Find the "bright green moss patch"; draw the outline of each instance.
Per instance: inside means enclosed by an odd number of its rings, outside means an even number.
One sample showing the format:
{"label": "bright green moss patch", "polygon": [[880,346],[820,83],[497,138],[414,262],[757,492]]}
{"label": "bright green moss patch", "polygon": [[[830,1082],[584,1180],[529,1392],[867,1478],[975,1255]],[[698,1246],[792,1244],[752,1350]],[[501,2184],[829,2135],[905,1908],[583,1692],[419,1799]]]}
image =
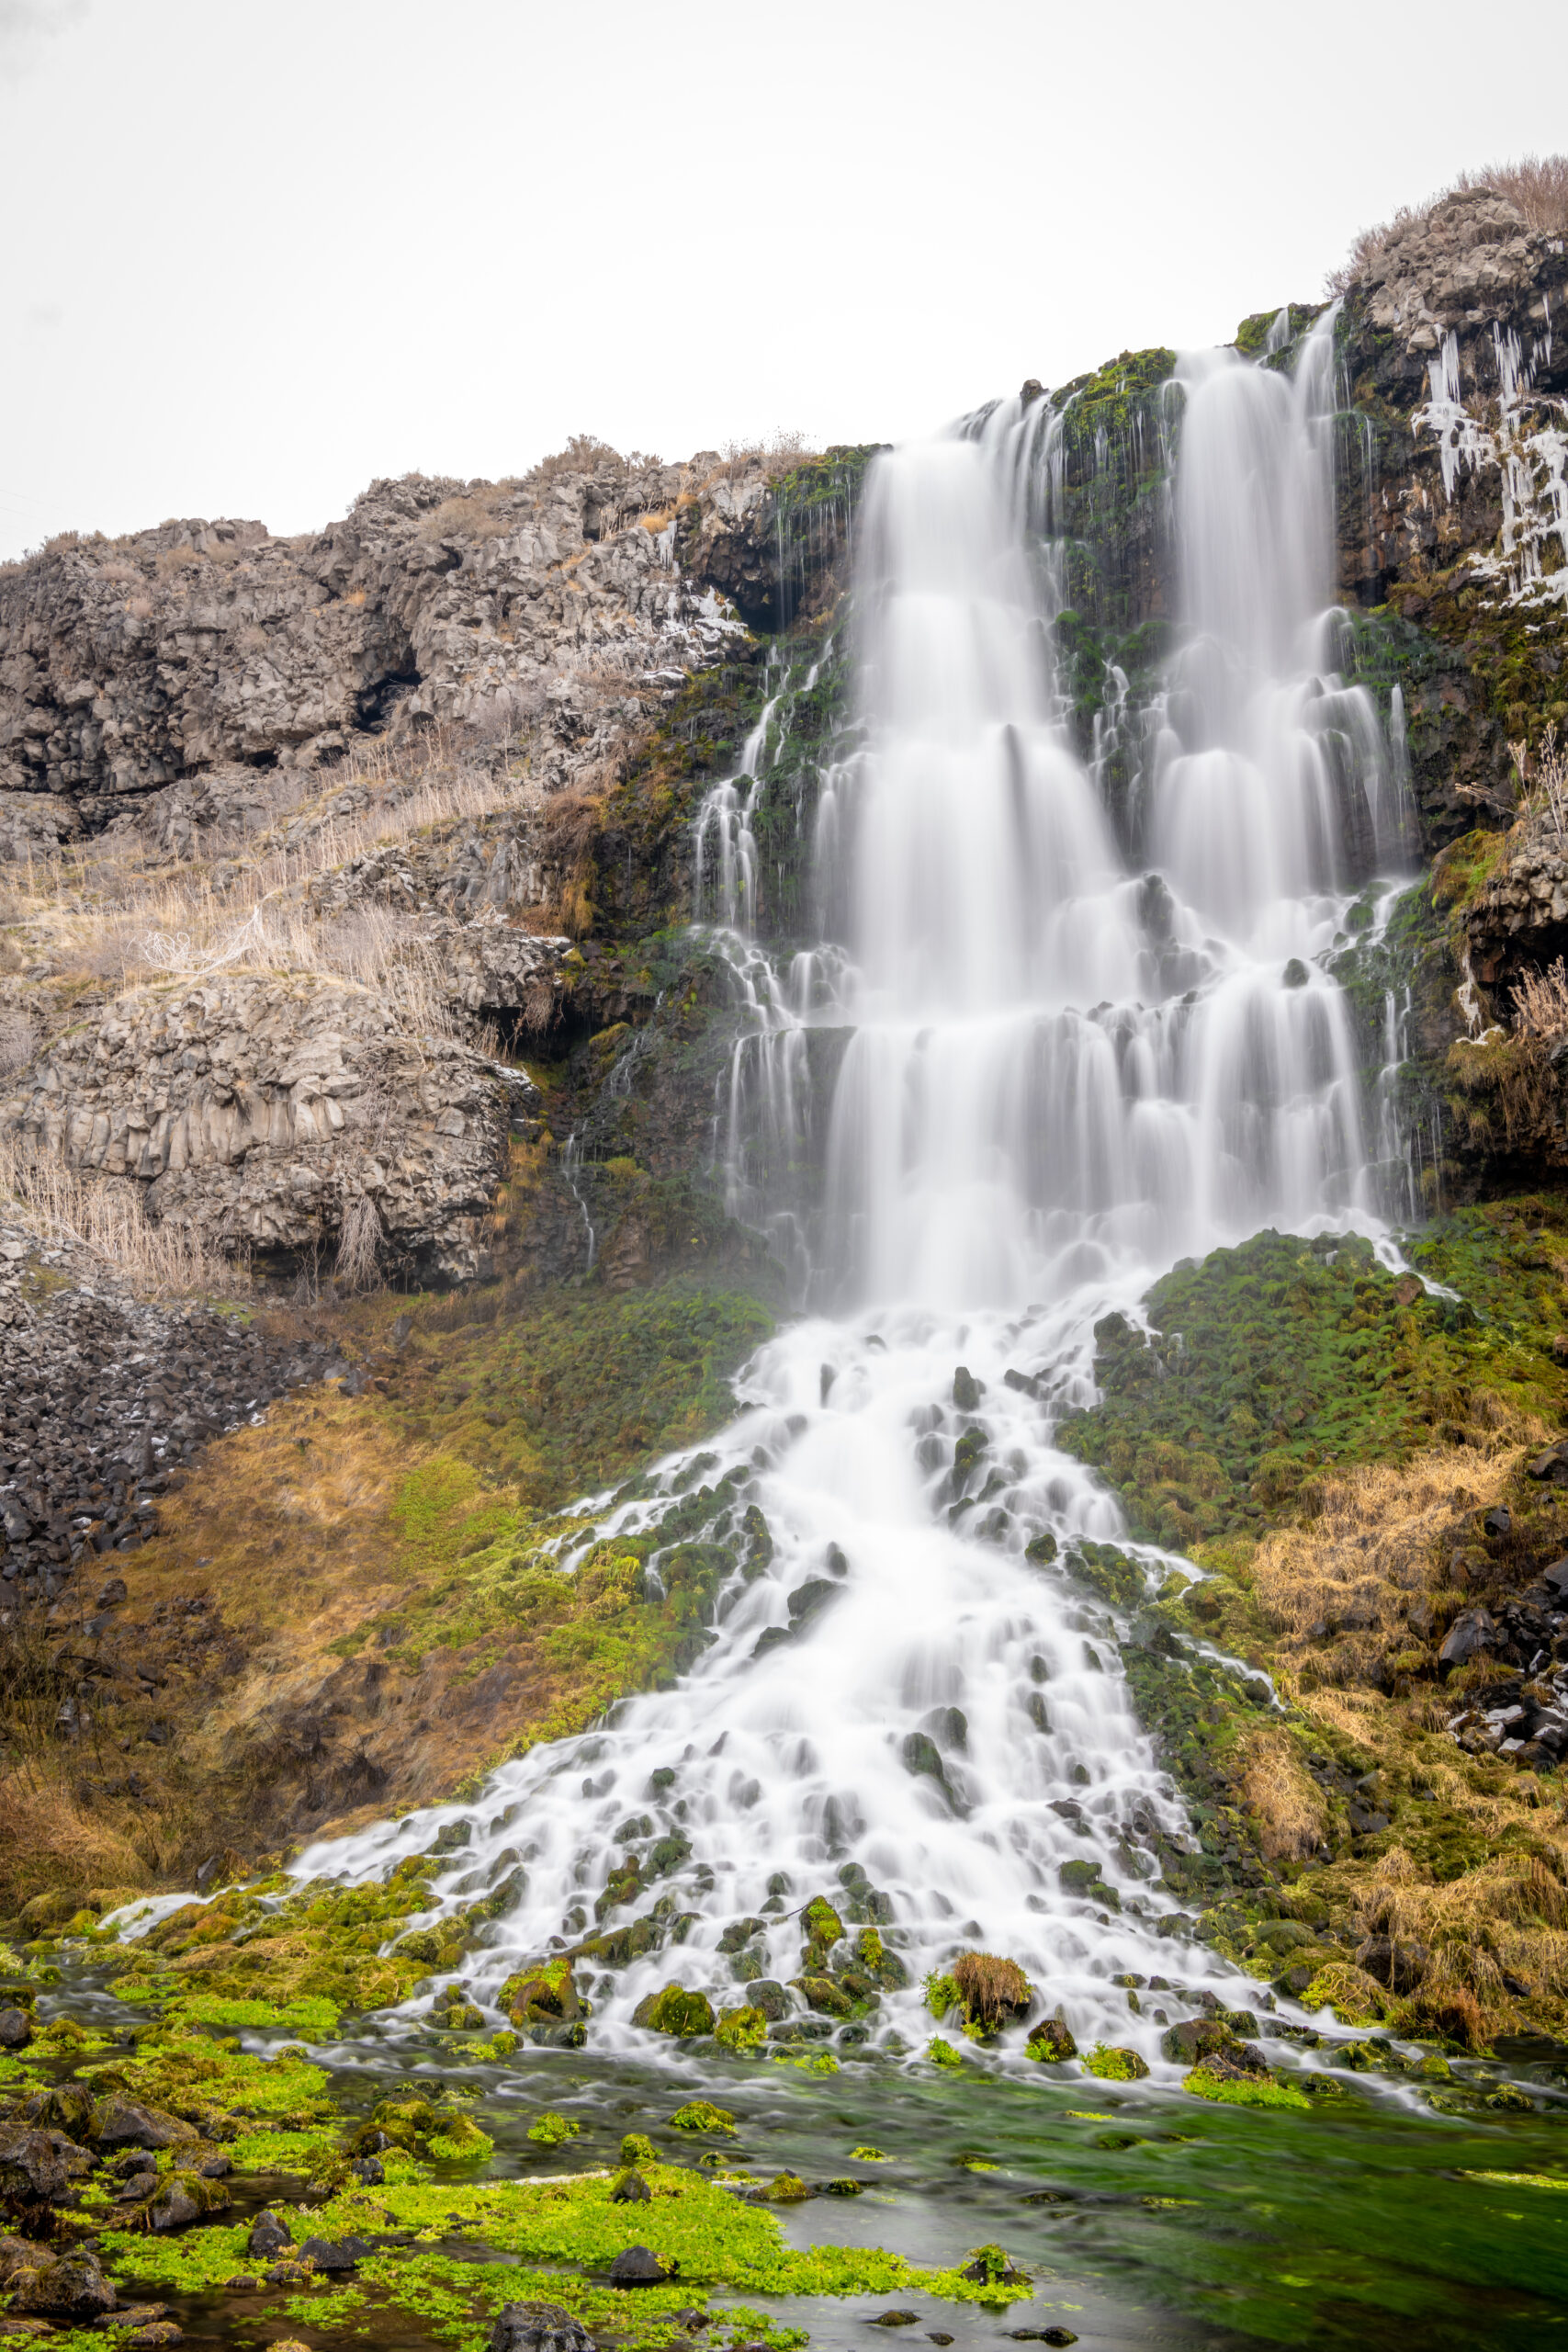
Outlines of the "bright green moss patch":
{"label": "bright green moss patch", "polygon": [[1138,2052],[1129,2048],[1097,2043],[1091,2051],[1084,2055],[1082,2062],[1087,2072],[1098,2079],[1121,2082],[1141,2079],[1148,2075],[1148,2065]]}
{"label": "bright green moss patch", "polygon": [[1273,2078],[1216,2075],[1201,2065],[1189,2072],[1183,2079],[1183,2087],[1191,2094],[1215,2103],[1253,2108],[1267,2108],[1310,2111],[1311,2101],[1292,2085]]}
{"label": "bright green moss patch", "polygon": [[926,2056],[931,2063],[938,2066],[950,2069],[962,2067],[964,2063],[960,2053],[953,2045],[942,2036],[933,2036],[927,2046]]}
{"label": "bright green moss patch", "polygon": [[[1154,1285],[1146,1300],[1150,1336],[1113,1314],[1096,1326],[1096,1373],[1103,1402],[1061,1424],[1062,1447],[1101,1472],[1117,1490],[1135,1533],[1178,1549],[1255,1531],[1303,1505],[1314,1476],[1356,1461],[1400,1459],[1466,1417],[1480,1387],[1521,1409],[1559,1416],[1568,1402],[1568,1379],[1543,1348],[1526,1264],[1493,1266],[1483,1322],[1471,1303],[1429,1296],[1413,1277],[1390,1275],[1358,1237],[1325,1236],[1311,1243],[1267,1231],[1238,1248],[1184,1263]],[[1496,1237],[1500,1219],[1495,1210],[1463,1213],[1411,1248],[1422,1269],[1447,1282],[1483,1252],[1478,1225]]]}
{"label": "bright green moss patch", "polygon": [[689,2132],[709,2132],[734,2135],[736,2129],[735,2118],[730,2112],[706,2100],[695,2099],[683,2104],[671,2115],[670,2121],[674,2128]]}
{"label": "bright green moss patch", "polygon": [[529,2129],[527,2135],[530,2141],[547,2146],[561,2144],[581,2132],[581,2123],[568,2119],[555,2110],[546,2110],[538,2116]]}
{"label": "bright green moss patch", "polygon": [[277,2004],[254,1999],[226,1999],[216,1996],[194,1995],[179,2004],[182,2018],[193,2023],[209,2024],[235,2030],[262,2029],[300,2033],[314,2041],[327,2040],[336,2032],[341,2014],[334,2004],[323,1996],[307,1997]]}

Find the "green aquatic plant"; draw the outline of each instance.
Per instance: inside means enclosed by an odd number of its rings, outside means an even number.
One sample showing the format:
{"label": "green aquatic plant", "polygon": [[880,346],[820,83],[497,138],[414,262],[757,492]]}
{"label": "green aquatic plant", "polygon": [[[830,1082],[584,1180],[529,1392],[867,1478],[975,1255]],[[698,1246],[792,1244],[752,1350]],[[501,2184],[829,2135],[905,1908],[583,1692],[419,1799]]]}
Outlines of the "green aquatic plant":
{"label": "green aquatic plant", "polygon": [[526,2133],[530,2141],[551,2147],[560,2144],[580,2132],[582,2127],[579,2121],[570,2120],[554,2110],[545,2110],[536,2120]]}

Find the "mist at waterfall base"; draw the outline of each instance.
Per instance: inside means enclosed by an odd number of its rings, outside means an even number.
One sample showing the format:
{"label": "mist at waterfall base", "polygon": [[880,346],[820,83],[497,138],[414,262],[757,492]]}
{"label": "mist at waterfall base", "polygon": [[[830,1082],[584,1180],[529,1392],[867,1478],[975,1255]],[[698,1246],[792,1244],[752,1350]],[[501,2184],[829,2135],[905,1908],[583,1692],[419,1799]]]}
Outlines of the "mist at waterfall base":
{"label": "mist at waterfall base", "polygon": [[[799,2140],[807,2077],[686,2052],[632,2025],[637,2002],[674,1977],[727,2008],[802,1973],[801,1906],[819,1893],[880,1929],[908,1978],[861,2020],[836,2027],[793,1995],[776,2055],[838,2054],[847,2072],[823,2097],[878,2140],[952,2126],[943,2100],[990,2084],[1025,2104],[968,2121],[1016,2143],[1076,2095],[1100,2120],[1176,2082],[1160,2034],[1210,1996],[1256,2007],[1259,1990],[1194,1943],[1154,1849],[1191,1842],[1183,1806],[1129,1704],[1112,1619],[1059,1565],[1075,1538],[1126,1542],[1116,1501],[1051,1441],[1061,1410],[1092,1400],[1093,1326],[1175,1261],[1259,1230],[1382,1229],[1348,1010],[1323,962],[1352,899],[1406,856],[1401,758],[1368,696],[1336,675],[1331,579],[1333,315],[1287,374],[1220,353],[1185,361],[1169,401],[1182,630],[1161,695],[1141,712],[1111,709],[1089,768],[1071,750],[1053,654],[1062,585],[1048,526],[1060,478],[1061,413],[1010,401],[874,465],[858,528],[858,717],[816,810],[822,944],[779,964],[761,946],[764,881],[750,825],[799,685],[783,673],[737,775],[709,797],[696,842],[705,907],[750,1009],[719,1124],[731,1208],[774,1231],[807,1305],[745,1368],[736,1421],[706,1447],[662,1464],[654,1495],[596,1501],[590,1542],[644,1528],[711,1489],[706,1535],[739,1546],[706,1649],[675,1687],[626,1702],[605,1726],[501,1768],[479,1797],[309,1849],[297,1872],[376,1875],[457,1823],[468,1835],[434,1887],[450,1908],[520,1869],[525,1891],[460,1972],[482,2005],[523,1962],[647,1914],[654,1946],[621,1967],[578,1964],[592,2013],[589,2049],[520,2051],[513,2095],[603,2101],[614,2086],[697,2079]],[[1153,2073],[1137,2094],[1028,2061],[1020,2032],[964,2055],[964,2080],[908,2067],[931,2036],[920,1981],[966,1945],[1012,1956],[1079,2041],[1135,2048]],[[1337,2126],[1215,2109],[1203,2120],[1239,2157],[1311,2129],[1317,2165]],[[1156,2301],[1224,2270],[1160,2240],[1126,2257]],[[1188,2340],[1111,2296],[1106,2341]],[[886,2236],[887,2213],[812,2208],[816,2234]],[[1113,810],[1105,786],[1114,728],[1134,729],[1132,788]],[[384,2025],[410,2065],[428,2028],[420,2000]],[[829,1102],[810,1080],[814,1030],[842,1043]],[[644,1889],[604,1916],[607,1872],[637,1856]],[[776,1176],[808,1160],[820,1177],[807,1207]],[[1134,1545],[1155,1590],[1173,1561]],[[1201,2341],[1242,2341],[1209,2309]],[[934,2235],[976,2224],[963,2199]]]}

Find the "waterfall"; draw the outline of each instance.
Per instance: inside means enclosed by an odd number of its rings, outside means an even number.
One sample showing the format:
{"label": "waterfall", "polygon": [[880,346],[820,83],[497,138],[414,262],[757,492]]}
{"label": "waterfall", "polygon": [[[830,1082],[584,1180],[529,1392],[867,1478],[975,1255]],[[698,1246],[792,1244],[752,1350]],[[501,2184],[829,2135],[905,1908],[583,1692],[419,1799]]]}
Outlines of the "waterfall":
{"label": "waterfall", "polygon": [[[809,1140],[813,1032],[842,1044],[822,1126],[814,1311],[782,1330],[746,1368],[736,1422],[702,1453],[664,1464],[652,1496],[590,1503],[593,1536],[659,1530],[648,1575],[694,1532],[733,1550],[707,1646],[676,1688],[628,1701],[604,1727],[503,1766],[479,1799],[310,1849],[298,1870],[375,1871],[429,1846],[435,1820],[467,1820],[472,1839],[436,1883],[448,1905],[521,1867],[527,1891],[463,1973],[482,1998],[525,1959],[606,1929],[634,1932],[581,1959],[596,2043],[649,2046],[630,2021],[638,2000],[672,1976],[728,2004],[800,1974],[800,1905],[822,1892],[883,1928],[910,1983],[844,2037],[923,2043],[919,1980],[965,1943],[1012,1955],[1080,2039],[1133,2041],[1157,2068],[1160,2021],[1131,2016],[1118,1976],[1162,1977],[1171,2017],[1221,1967],[1186,1940],[1157,1849],[1188,1838],[1183,1810],[1130,1705],[1111,1616],[1066,1570],[1075,1543],[1124,1539],[1117,1503],[1052,1441],[1063,1408],[1092,1399],[1093,1325],[1177,1259],[1276,1223],[1301,1231],[1369,1217],[1367,1151],[1348,1011],[1321,964],[1359,879],[1398,847],[1396,774],[1369,704],[1333,673],[1327,603],[1332,519],[1331,317],[1310,336],[1293,378],[1214,354],[1184,362],[1176,507],[1183,631],[1146,737],[1136,841],[1121,842],[1063,728],[1053,669],[1051,571],[1031,559],[1052,447],[1037,403],[1004,402],[962,430],[883,456],[872,471],[858,534],[859,734],[822,792],[817,831],[825,942],[779,972],[757,942],[753,810],[788,686],[772,695],[739,767],[699,819],[703,885],[751,1010],[722,1111],[732,1201],[761,1198],[763,1169]],[[1155,1588],[1172,1564],[1150,1546],[1130,1546]],[[605,1881],[629,1857],[624,1902]]]}

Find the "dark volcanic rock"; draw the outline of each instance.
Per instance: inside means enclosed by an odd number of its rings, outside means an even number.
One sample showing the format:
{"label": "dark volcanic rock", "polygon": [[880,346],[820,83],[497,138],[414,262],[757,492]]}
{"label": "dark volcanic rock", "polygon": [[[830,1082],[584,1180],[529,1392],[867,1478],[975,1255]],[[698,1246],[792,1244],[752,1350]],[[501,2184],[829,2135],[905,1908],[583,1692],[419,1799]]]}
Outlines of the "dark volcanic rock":
{"label": "dark volcanic rock", "polygon": [[518,2302],[505,2305],[496,2318],[488,2352],[597,2352],[595,2342],[579,2321],[559,2306],[543,2302]]}

